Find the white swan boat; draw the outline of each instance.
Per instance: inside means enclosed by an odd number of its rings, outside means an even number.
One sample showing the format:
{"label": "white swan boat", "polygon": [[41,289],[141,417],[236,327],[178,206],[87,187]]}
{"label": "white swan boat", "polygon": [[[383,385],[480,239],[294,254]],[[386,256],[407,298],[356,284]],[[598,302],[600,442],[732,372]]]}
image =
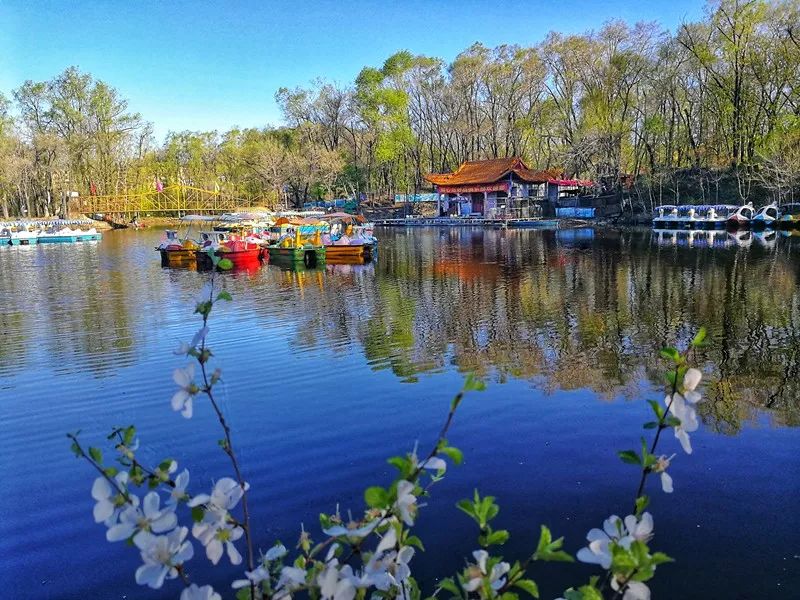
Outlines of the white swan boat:
{"label": "white swan boat", "polygon": [[745,227],[749,226],[754,216],[755,211],[752,203],[748,203],[737,208],[727,219],[726,224],[728,227],[733,228]]}
{"label": "white swan boat", "polygon": [[772,203],[762,207],[758,210],[753,218],[752,223],[753,227],[769,227],[774,226],[780,217],[780,213],[777,204]]}

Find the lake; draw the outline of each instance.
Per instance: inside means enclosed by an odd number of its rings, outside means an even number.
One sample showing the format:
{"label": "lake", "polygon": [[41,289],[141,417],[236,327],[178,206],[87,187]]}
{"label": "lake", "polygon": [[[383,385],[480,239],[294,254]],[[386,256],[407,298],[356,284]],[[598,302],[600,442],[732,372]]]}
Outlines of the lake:
{"label": "lake", "polygon": [[[540,524],[547,524],[573,554],[584,545],[586,532],[612,513],[627,515],[638,483],[637,470],[617,460],[615,450],[637,447],[650,411],[645,400],[664,398],[662,346],[685,345],[700,325],[708,327],[710,341],[697,358],[706,373],[700,428],[693,436],[694,454],[686,456],[668,431],[659,450],[677,454],[671,469],[676,492],[664,495],[656,478],[648,483],[656,536],[650,547],[669,553],[677,562],[660,567],[651,585],[655,598],[796,598],[800,581],[800,238],[778,236],[666,236],[647,231],[427,229],[379,229],[380,252],[374,264],[295,272],[272,266],[220,277],[235,299],[214,310],[209,341],[225,382],[222,400],[251,492],[256,543],[266,550],[276,538],[293,548],[302,522],[320,540],[318,512],[361,510],[363,488],[391,482],[387,457],[431,445],[466,372],[485,378],[488,390],[467,395],[454,421],[449,440],[465,452],[464,465],[450,469],[420,513],[417,531],[427,547],[410,564],[428,594],[437,575],[454,573],[477,546],[475,526],[453,504],[476,489],[496,496],[502,509],[495,523],[513,532],[502,553],[508,559],[523,558],[535,548]],[[156,591],[135,585],[133,574],[140,561],[134,548],[105,542],[105,527],[93,523],[90,491],[94,473],[71,455],[65,432],[81,429],[84,443],[101,443],[112,425],[138,425],[141,458],[154,464],[169,456],[190,469],[194,494],[231,472],[210,407],[197,401],[194,419],[186,420],[170,409],[173,369],[185,363],[171,351],[200,327],[192,306],[207,274],[162,268],[154,250],[162,231],[108,231],[100,243],[0,248],[0,407],[3,429],[0,439],[0,573],[5,598],[178,598],[178,581]],[[553,598],[597,571],[578,563],[534,570],[544,598]],[[208,561],[195,541],[194,578],[232,596],[224,584],[240,574],[229,566],[201,574]]]}

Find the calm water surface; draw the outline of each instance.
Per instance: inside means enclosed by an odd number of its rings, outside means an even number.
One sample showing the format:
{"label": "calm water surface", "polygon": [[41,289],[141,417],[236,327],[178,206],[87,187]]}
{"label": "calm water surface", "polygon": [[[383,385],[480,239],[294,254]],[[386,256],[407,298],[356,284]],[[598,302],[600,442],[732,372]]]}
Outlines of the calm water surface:
{"label": "calm water surface", "polygon": [[[378,263],[361,267],[331,266],[321,271],[291,272],[272,267],[222,277],[236,300],[214,312],[210,341],[226,379],[223,400],[252,492],[256,541],[265,549],[275,538],[294,545],[301,521],[315,533],[318,512],[361,507],[362,488],[391,481],[385,457],[432,443],[465,371],[476,371],[489,381],[489,390],[466,399],[451,430],[451,442],[465,450],[466,461],[439,485],[417,523],[427,551],[416,556],[411,567],[429,592],[436,574],[455,572],[476,545],[476,531],[453,504],[477,487],[497,497],[502,509],[496,525],[513,529],[504,556],[519,559],[535,546],[540,522],[548,524],[573,553],[581,547],[585,533],[612,513],[626,514],[636,488],[636,472],[616,459],[614,450],[636,446],[649,410],[644,400],[663,398],[659,347],[684,342],[699,325],[709,326],[710,344],[699,358],[709,376],[700,430],[693,436],[695,454],[674,460],[675,494],[665,496],[653,480],[654,546],[678,559],[660,568],[653,585],[656,598],[796,598],[800,596],[800,338],[800,239],[703,240],[661,238],[650,232],[611,233],[424,229],[382,231]],[[206,276],[197,272],[161,269],[154,250],[160,231],[110,232],[97,244],[0,248],[0,489],[0,578],[3,598],[167,598],[179,595],[176,581],[159,591],[138,587],[133,578],[139,554],[122,544],[109,545],[91,515],[91,470],[71,456],[64,433],[81,428],[84,441],[101,441],[111,426],[135,423],[140,428],[141,458],[154,463],[171,456],[190,468],[195,494],[230,470],[217,446],[218,428],[207,406],[198,405],[190,422],[170,410],[171,370],[183,363],[170,352],[199,327],[191,305]],[[537,577],[545,599],[554,597],[570,584],[584,582],[595,570],[584,565],[560,565]],[[213,571],[218,590],[238,573],[228,567]],[[662,449],[669,454],[680,450],[671,434]],[[199,545],[191,567],[207,564]]]}

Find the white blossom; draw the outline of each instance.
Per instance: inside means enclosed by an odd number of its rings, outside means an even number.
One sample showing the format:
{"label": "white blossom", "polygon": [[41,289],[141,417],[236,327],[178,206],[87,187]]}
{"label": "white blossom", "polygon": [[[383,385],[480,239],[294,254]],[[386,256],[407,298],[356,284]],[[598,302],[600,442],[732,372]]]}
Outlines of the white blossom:
{"label": "white blossom", "polygon": [[173,380],[180,388],[172,397],[171,404],[174,411],[181,411],[182,416],[186,418],[191,418],[193,411],[193,398],[200,390],[194,382],[194,364],[190,363],[184,368],[176,368],[173,374]]}
{"label": "white blossom", "polygon": [[210,585],[199,587],[195,584],[191,584],[190,586],[185,588],[181,593],[180,600],[222,600],[220,594],[216,593]]}
{"label": "white blossom", "polygon": [[652,515],[648,512],[644,512],[639,519],[634,515],[627,515],[624,520],[625,530],[627,530],[627,538],[620,539],[620,544],[627,548],[632,540],[647,541],[652,535],[654,524]]}
{"label": "white blossom", "polygon": [[508,562],[501,562],[496,564],[492,567],[491,572],[487,572],[487,562],[489,555],[487,551],[483,550],[477,550],[472,553],[477,563],[469,570],[469,578],[465,586],[466,591],[472,592],[478,589],[481,585],[484,579],[488,576],[490,585],[493,590],[497,591],[505,585],[506,580],[505,576],[511,568]]}
{"label": "white blossom", "polygon": [[283,566],[276,588],[276,591],[273,597],[276,600],[285,600],[291,597],[291,593],[300,587],[304,585],[308,573],[303,569],[296,567]]}
{"label": "white blossom", "polygon": [[412,469],[416,470],[419,468],[432,470],[440,472],[444,472],[447,466],[445,461],[438,457],[432,457],[428,458],[421,463],[419,461],[417,454],[418,448],[416,443],[410,457]]}
{"label": "white blossom", "polygon": [[338,560],[335,557],[335,553],[338,548],[338,544],[333,544],[329,550],[326,559],[326,567],[317,577],[317,584],[320,589],[320,596],[322,600],[353,600],[356,593],[356,589],[352,581],[352,569],[347,565],[340,569]]}
{"label": "white blossom", "polygon": [[673,482],[672,477],[668,474],[667,470],[670,465],[671,461],[675,456],[674,454],[668,458],[664,455],[660,456],[652,468],[653,472],[660,474],[662,488],[665,493],[673,493]]}
{"label": "white blossom", "polygon": [[186,491],[190,477],[188,469],[184,469],[175,479],[175,486],[170,490],[170,494],[166,501],[167,505],[176,506],[180,501],[188,499],[188,495]]}
{"label": "white blossom", "polygon": [[237,589],[249,586],[251,583],[258,585],[263,581],[268,580],[270,576],[268,568],[268,563],[283,557],[287,552],[286,548],[281,544],[276,544],[262,556],[262,560],[260,565],[252,571],[245,571],[245,575],[246,579],[235,580],[232,584],[233,589]]}
{"label": "white blossom", "polygon": [[209,326],[205,326],[197,331],[190,343],[181,342],[178,347],[174,352],[175,355],[188,355],[190,351],[197,349],[203,343],[209,332]]}
{"label": "white blossom", "polygon": [[160,510],[160,496],[155,492],[150,492],[143,498],[142,509],[135,505],[129,505],[119,514],[119,522],[108,529],[106,536],[107,540],[111,542],[125,540],[144,532],[162,533],[173,529],[177,523],[177,518],[174,512],[175,506],[167,506]]}
{"label": "white blossom", "polygon": [[599,565],[604,569],[609,569],[612,561],[611,546],[612,542],[627,549],[634,540],[645,541],[651,536],[653,529],[653,519],[651,513],[645,512],[639,519],[634,515],[628,515],[624,520],[614,514],[604,521],[603,529],[592,528],[587,534],[588,546],[579,550],[576,557],[582,562]]}
{"label": "white blossom", "polygon": [[216,482],[211,494],[200,494],[194,497],[188,504],[191,507],[205,505],[206,511],[211,512],[224,513],[234,508],[250,486],[245,482],[244,490],[237,481],[231,478],[226,477],[220,479]]}
{"label": "white blossom", "polygon": [[379,518],[360,526],[356,521],[351,521],[347,524],[337,524],[322,530],[327,536],[335,537],[345,535],[354,538],[363,538],[370,534],[378,525],[382,520]]}
{"label": "white blossom", "polygon": [[695,390],[702,378],[702,374],[698,369],[690,368],[686,373],[682,382],[683,394],[677,393],[666,396],[665,402],[673,416],[679,420],[681,424],[674,426],[674,434],[687,454],[692,454],[692,448],[689,433],[697,430],[699,423],[695,408],[696,404],[702,400],[702,395]]}
{"label": "white blossom", "polygon": [[[94,480],[91,492],[92,497],[96,502],[93,511],[93,515],[96,523],[103,522],[109,527],[115,524],[125,504],[124,497],[119,493],[119,489],[115,488],[105,477],[101,476]],[[127,491],[128,473],[124,471],[117,474],[114,479],[120,489]],[[129,494],[132,503],[138,506],[138,499],[135,495]]]}
{"label": "white blossom", "polygon": [[406,525],[411,526],[414,524],[414,520],[417,510],[417,498],[413,493],[415,485],[407,480],[400,480],[397,485],[397,499],[394,506],[399,512],[402,520]]}
{"label": "white blossom", "polygon": [[252,584],[257,586],[262,582],[269,579],[270,575],[268,570],[263,564],[251,571],[245,571],[245,579],[236,580],[232,582],[232,589],[238,589],[248,587]]}
{"label": "white blossom", "polygon": [[287,549],[283,545],[278,543],[271,548],[264,554],[263,559],[266,562],[270,562],[281,558],[287,554]]}
{"label": "white blossom", "polygon": [[193,547],[190,541],[185,541],[189,531],[185,526],[173,530],[166,535],[158,536],[148,532],[142,532],[133,539],[139,549],[144,564],[137,569],[135,577],[137,583],[156,589],[161,588],[166,579],[175,579],[178,575],[178,567],[193,557]]}
{"label": "white blossom", "polygon": [[604,569],[610,569],[612,557],[609,546],[612,540],[618,540],[626,534],[623,521],[616,515],[613,515],[604,521],[602,530],[595,528],[591,529],[587,535],[588,546],[579,550],[576,556],[582,562],[593,564],[598,564]]}
{"label": "white blossom", "polygon": [[200,541],[206,549],[206,555],[213,564],[217,564],[225,550],[232,564],[237,565],[242,562],[242,557],[233,543],[243,536],[243,528],[230,522],[230,516],[228,511],[236,506],[246,490],[250,487],[246,483],[244,490],[233,478],[223,478],[216,482],[211,494],[201,494],[191,499],[188,503],[189,508],[204,505],[204,513],[202,521],[193,525],[192,535]]}
{"label": "white blossom", "polygon": [[[650,600],[651,594],[647,585],[642,582],[636,581],[628,581],[626,585],[622,600]],[[616,578],[612,578],[611,586],[615,591],[619,591],[620,585]]]}
{"label": "white blossom", "polygon": [[241,538],[244,532],[240,526],[218,519],[218,515],[210,512],[205,512],[202,522],[193,524],[192,535],[201,542],[205,548],[207,557],[215,566],[225,551],[232,565],[242,564],[242,557],[233,542]]}

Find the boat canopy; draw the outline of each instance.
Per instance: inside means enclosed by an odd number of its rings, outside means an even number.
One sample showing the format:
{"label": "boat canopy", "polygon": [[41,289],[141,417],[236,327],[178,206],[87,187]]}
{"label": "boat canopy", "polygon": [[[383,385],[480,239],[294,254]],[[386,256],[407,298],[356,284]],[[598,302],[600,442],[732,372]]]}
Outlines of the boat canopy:
{"label": "boat canopy", "polygon": [[354,215],[349,213],[339,212],[334,213],[327,214],[320,218],[326,221],[331,220],[340,220],[347,221],[353,223],[365,223],[365,218],[359,215]]}
{"label": "boat canopy", "polygon": [[186,215],[181,218],[181,222],[215,222],[220,221],[220,217],[212,215]]}
{"label": "boat canopy", "polygon": [[23,227],[34,226],[38,227],[49,226],[88,225],[93,224],[93,221],[89,219],[57,219],[55,220],[27,220],[5,221],[0,221],[0,227]]}

